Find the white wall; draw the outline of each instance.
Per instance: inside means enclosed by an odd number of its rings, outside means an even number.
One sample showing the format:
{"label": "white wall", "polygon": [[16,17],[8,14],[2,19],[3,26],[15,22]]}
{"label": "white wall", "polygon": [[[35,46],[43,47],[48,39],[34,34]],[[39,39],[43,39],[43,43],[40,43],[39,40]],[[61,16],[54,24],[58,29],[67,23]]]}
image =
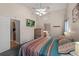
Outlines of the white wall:
{"label": "white wall", "polygon": [[6,17],[0,17],[0,52],[6,51],[6,50],[10,49],[10,18]]}
{"label": "white wall", "polygon": [[71,35],[74,39],[79,41],[79,19],[77,22],[73,23],[72,18],[72,11],[73,9],[76,5],[76,3],[72,3],[68,5],[67,13],[67,17],[69,20],[70,29],[70,33]]}
{"label": "white wall", "polygon": [[29,19],[36,20],[36,18],[32,13],[31,9],[30,8],[23,5],[17,4],[0,4],[0,16],[2,16],[6,17],[4,16],[9,17],[12,19],[20,20],[20,42],[21,44],[30,40],[34,38],[34,27],[27,27],[26,24],[26,19]]}
{"label": "white wall", "polygon": [[[37,27],[41,27],[44,28],[43,24],[44,26],[44,23],[50,23],[51,27],[51,35],[53,36],[57,36],[62,34],[63,32],[64,26],[64,22],[66,15],[65,17],[66,11],[66,9],[64,9],[60,10],[52,11],[45,15],[41,17],[37,17]],[[52,26],[61,26],[57,28],[56,28]]]}

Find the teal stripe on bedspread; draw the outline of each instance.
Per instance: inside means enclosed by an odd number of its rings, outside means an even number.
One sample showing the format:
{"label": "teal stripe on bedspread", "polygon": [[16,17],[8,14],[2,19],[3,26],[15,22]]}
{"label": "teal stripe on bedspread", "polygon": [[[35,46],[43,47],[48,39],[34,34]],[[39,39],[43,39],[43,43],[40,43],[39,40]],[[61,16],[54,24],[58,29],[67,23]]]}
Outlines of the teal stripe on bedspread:
{"label": "teal stripe on bedspread", "polygon": [[[58,40],[56,39],[52,40],[52,39],[48,41],[41,49],[39,53],[39,56],[46,56],[48,52],[48,49],[51,43],[53,46],[50,51],[50,56],[58,56]],[[53,44],[52,42],[53,40]]]}
{"label": "teal stripe on bedspread", "polygon": [[58,52],[58,40],[56,38],[53,42],[53,48],[51,49],[50,56],[58,56],[59,55]]}
{"label": "teal stripe on bedspread", "polygon": [[39,56],[46,56],[47,54],[47,50],[49,47],[52,41],[52,39],[48,41],[41,49],[39,53]]}

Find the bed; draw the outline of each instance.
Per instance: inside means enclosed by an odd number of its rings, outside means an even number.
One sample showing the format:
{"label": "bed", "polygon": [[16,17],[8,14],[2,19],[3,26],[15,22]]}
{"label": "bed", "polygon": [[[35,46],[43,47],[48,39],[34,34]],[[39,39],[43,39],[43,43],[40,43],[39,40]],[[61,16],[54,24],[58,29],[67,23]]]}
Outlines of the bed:
{"label": "bed", "polygon": [[72,42],[66,39],[66,41],[64,40],[60,40],[60,43],[63,42],[61,43],[63,44],[59,44],[58,39],[54,38],[40,37],[40,38],[30,41],[21,46],[19,53],[19,56],[59,56],[61,54],[68,54],[72,51],[74,50],[74,42]]}
{"label": "bed", "polygon": [[45,37],[40,37],[40,38],[30,41],[26,43],[22,46],[21,47],[19,53],[20,56],[58,56],[59,55],[58,52],[58,40],[56,39],[52,39]]}

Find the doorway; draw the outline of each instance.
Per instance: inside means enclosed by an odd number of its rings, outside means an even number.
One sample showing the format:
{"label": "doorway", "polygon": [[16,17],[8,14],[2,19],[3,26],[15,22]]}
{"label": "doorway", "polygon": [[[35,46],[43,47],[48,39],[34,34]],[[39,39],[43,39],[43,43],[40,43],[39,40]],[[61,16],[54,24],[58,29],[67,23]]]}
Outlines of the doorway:
{"label": "doorway", "polygon": [[10,46],[12,47],[10,48],[16,48],[20,46],[20,21],[18,20],[12,20],[11,23],[11,41],[9,42],[11,42]]}

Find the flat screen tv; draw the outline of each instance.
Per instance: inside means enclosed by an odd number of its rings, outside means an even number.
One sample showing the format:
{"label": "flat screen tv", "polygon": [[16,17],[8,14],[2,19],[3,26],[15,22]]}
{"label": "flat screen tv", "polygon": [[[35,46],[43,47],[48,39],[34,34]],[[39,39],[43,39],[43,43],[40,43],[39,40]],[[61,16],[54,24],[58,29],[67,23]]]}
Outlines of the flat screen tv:
{"label": "flat screen tv", "polygon": [[27,19],[26,22],[26,26],[30,27],[34,27],[35,25],[35,21],[33,20]]}

